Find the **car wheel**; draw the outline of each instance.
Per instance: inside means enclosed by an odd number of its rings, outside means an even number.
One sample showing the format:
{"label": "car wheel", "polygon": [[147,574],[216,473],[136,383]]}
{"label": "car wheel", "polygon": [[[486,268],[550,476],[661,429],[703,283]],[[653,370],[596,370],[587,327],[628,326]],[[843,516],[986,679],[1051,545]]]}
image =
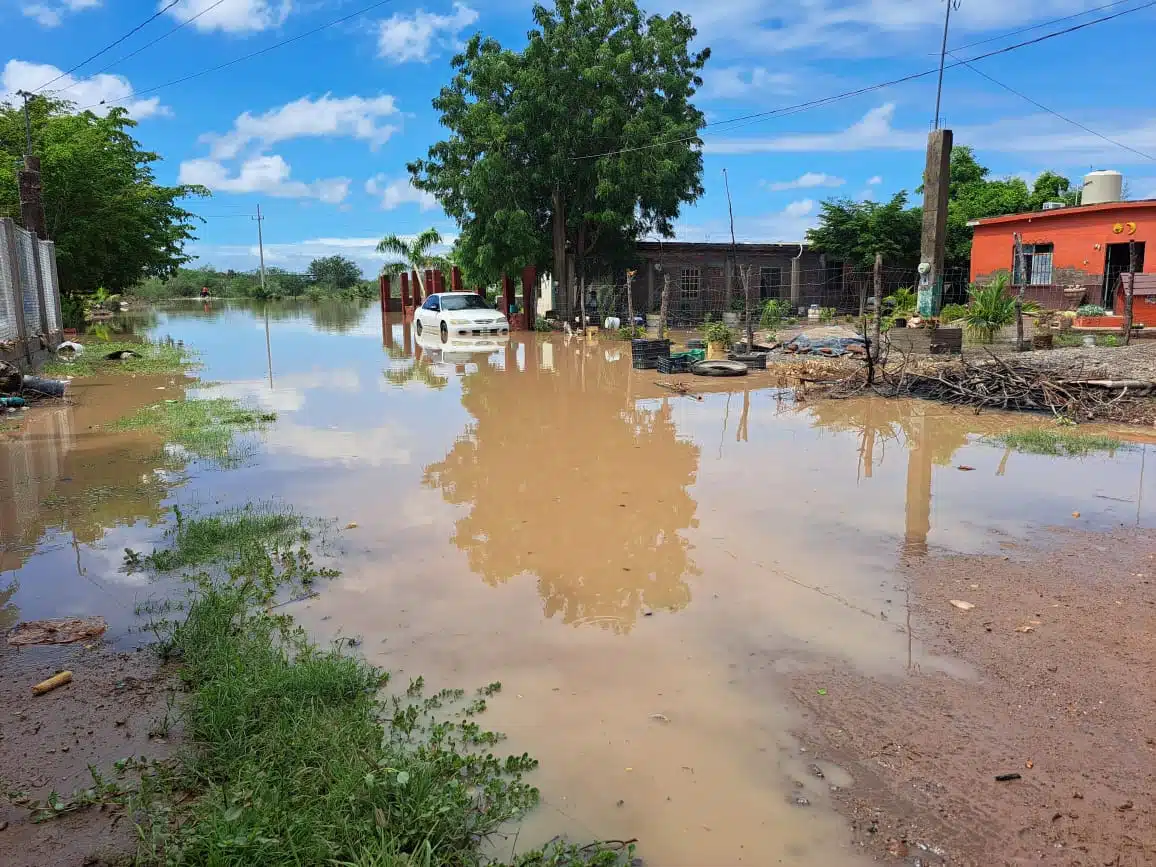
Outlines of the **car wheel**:
{"label": "car wheel", "polygon": [[440,326],[441,340],[442,338],[443,343],[448,341],[449,332],[447,324],[443,321]]}
{"label": "car wheel", "polygon": [[422,324],[419,319],[416,323],[415,327],[417,335],[421,336],[423,328]]}

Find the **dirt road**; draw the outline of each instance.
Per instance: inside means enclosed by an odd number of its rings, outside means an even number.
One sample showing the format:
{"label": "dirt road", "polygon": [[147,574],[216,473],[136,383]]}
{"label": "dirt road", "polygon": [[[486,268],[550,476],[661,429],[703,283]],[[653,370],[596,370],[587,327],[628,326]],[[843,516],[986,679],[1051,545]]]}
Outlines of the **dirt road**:
{"label": "dirt road", "polygon": [[[976,677],[966,680],[914,668],[899,678],[869,678],[845,666],[820,663],[792,677],[792,690],[816,724],[798,733],[819,759],[832,760],[853,772],[854,785],[836,793],[836,802],[851,819],[857,844],[891,863],[973,865],[1048,865],[1137,867],[1156,864],[1156,704],[1156,533],[1130,530],[1107,535],[1061,534],[1059,549],[1044,555],[1009,545],[1006,556],[921,559],[905,565],[915,640],[972,665]],[[967,601],[976,607],[960,611],[949,600]],[[996,776],[1018,774],[1016,779],[999,782]]]}

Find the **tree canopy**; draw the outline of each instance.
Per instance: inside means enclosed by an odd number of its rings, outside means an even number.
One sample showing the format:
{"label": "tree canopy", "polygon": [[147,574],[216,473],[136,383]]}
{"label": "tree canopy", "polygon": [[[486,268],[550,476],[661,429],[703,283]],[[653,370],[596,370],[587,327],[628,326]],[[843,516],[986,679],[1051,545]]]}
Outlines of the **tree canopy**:
{"label": "tree canopy", "polygon": [[307,270],[308,277],[318,285],[331,286],[338,290],[348,289],[362,280],[361,268],[352,260],[340,255],[333,255],[312,260]]}
{"label": "tree canopy", "polygon": [[[137,125],[122,108],[112,108],[104,118],[87,111],[76,113],[71,103],[38,97],[29,103],[33,149],[40,158],[44,208],[48,235],[55,243],[62,291],[68,295],[92,292],[101,286],[112,292],[122,291],[146,278],[170,276],[191,258],[183,248],[193,238],[195,216],[178,203],[186,197],[208,195],[205,188],[191,185],[164,186],[156,183],[152,167],[161,157],[140,147],[129,132]],[[0,104],[0,214],[21,220],[16,172],[26,144],[23,110],[6,101]]]}
{"label": "tree canopy", "polygon": [[[957,146],[952,150],[945,260],[947,269],[965,269],[969,268],[972,236],[968,221],[995,216],[1040,210],[1045,202],[1054,201],[1075,204],[1078,194],[1067,177],[1047,170],[1036,178],[1031,189],[1021,177],[991,178],[989,169],[977,161],[970,146]],[[808,241],[818,250],[856,267],[866,267],[873,263],[875,252],[882,252],[889,266],[916,268],[919,262],[922,211],[920,207],[907,208],[907,192],[903,190],[885,204],[843,198],[824,201],[821,206],[819,226],[807,232]],[[915,192],[922,194],[922,185]]]}
{"label": "tree canopy", "polygon": [[492,282],[501,274],[529,264],[552,266],[565,298],[571,298],[567,249],[580,265],[587,256],[613,261],[646,232],[670,236],[681,206],[700,197],[702,164],[700,130],[706,119],[692,103],[710,49],[694,52],[688,47],[697,32],[683,13],[645,18],[633,0],[557,0],[554,9],[535,4],[527,45],[519,52],[502,47],[496,40],[475,35],[453,61],[454,75],[433,103],[450,135],[430,148],[427,157],[408,166],[416,186],[434,194],[462,231],[458,252],[466,269],[478,282]]}

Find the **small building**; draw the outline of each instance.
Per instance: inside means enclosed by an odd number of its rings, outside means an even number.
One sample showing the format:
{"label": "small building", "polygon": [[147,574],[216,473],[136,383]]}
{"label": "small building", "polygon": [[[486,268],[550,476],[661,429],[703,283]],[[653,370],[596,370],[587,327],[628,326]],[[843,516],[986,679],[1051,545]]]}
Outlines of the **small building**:
{"label": "small building", "polygon": [[[1049,309],[1072,309],[1082,304],[1098,304],[1110,309],[1116,308],[1120,275],[1129,272],[1129,244],[1134,243],[1137,274],[1144,273],[1146,244],[1156,239],[1156,200],[1135,201],[1103,201],[1068,207],[1052,202],[1045,210],[976,220],[970,223],[974,230],[970,269],[972,283],[985,284],[1001,274],[1008,275],[1011,288],[1017,291],[1022,285],[1025,297]],[[1014,236],[1019,233],[1023,247],[1023,273],[1016,272]],[[1105,172],[1092,175],[1116,175]]]}
{"label": "small building", "polygon": [[[644,241],[636,244],[636,272],[633,282],[633,307],[637,313],[657,313],[665,279],[672,281],[668,317],[675,326],[698,326],[709,314],[715,318],[742,305],[743,291],[740,269],[750,268],[751,293],[758,304],[774,298],[787,301],[792,309],[805,308],[813,304],[846,310],[857,304],[858,288],[851,289],[846,269],[802,243],[708,243],[672,241]],[[557,308],[551,277],[544,275],[539,287],[538,315]],[[624,287],[626,275],[606,273],[590,280],[588,286],[598,293],[604,286]],[[626,313],[624,292],[613,306],[618,316]]]}
{"label": "small building", "polygon": [[[1156,327],[1156,273],[1142,274],[1138,273],[1135,277],[1133,292],[1133,324],[1142,324],[1150,328]],[[1130,275],[1124,274],[1118,278],[1113,308],[1113,312],[1120,316],[1124,316],[1125,297],[1129,287]]]}

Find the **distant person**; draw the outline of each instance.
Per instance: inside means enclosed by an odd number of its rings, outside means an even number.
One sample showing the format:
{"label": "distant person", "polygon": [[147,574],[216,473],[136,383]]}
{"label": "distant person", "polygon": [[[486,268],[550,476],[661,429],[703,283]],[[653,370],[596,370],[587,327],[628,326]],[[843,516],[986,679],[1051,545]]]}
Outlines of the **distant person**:
{"label": "distant person", "polygon": [[201,298],[206,299],[210,297],[210,291],[208,287],[201,287],[200,294]]}

